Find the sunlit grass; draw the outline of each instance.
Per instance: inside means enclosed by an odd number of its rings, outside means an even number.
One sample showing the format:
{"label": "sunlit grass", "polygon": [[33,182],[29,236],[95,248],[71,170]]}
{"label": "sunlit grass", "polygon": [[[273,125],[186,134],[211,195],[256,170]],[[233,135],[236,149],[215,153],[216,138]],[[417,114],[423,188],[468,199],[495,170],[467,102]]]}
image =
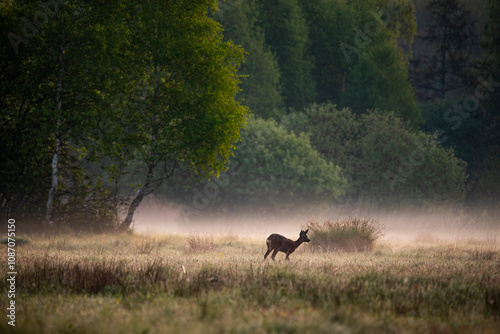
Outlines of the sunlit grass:
{"label": "sunlit grass", "polygon": [[[356,253],[340,252],[312,252],[307,244],[289,261],[263,262],[266,242],[229,234],[201,236],[210,242],[210,248],[189,251],[194,235],[143,236],[139,235],[111,235],[72,237],[26,238],[27,242],[17,247],[18,281],[16,329],[12,328],[4,321],[0,325],[0,332],[79,333],[113,332],[120,333],[210,333],[233,332],[253,333],[284,332],[296,333],[437,332],[494,332],[500,327],[500,259],[497,243],[479,245],[466,240],[441,240],[431,243],[379,240],[371,252]],[[6,289],[5,270],[2,270],[0,288]],[[2,293],[0,307],[5,308],[9,299]]]}

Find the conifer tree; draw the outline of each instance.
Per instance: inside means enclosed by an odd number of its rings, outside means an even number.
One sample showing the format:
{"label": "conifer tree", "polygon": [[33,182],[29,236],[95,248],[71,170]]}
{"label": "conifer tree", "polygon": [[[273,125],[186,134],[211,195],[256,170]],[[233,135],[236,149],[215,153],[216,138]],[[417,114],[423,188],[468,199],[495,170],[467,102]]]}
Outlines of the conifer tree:
{"label": "conifer tree", "polygon": [[416,88],[421,100],[425,101],[435,98],[455,97],[464,92],[471,84],[474,62],[477,52],[477,38],[474,31],[474,22],[471,17],[471,12],[464,7],[458,0],[431,0],[426,7],[428,21],[423,34],[417,37],[426,43],[431,48],[429,54],[422,54],[412,61],[412,75],[413,83]]}

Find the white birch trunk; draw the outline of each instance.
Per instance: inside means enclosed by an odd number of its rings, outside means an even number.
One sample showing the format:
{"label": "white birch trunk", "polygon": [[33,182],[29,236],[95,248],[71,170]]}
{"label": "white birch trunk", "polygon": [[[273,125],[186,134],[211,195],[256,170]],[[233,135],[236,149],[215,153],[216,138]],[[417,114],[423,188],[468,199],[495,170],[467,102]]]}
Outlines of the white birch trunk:
{"label": "white birch trunk", "polygon": [[58,163],[62,148],[62,142],[60,133],[60,129],[62,122],[62,95],[63,85],[64,63],[64,47],[61,43],[59,53],[59,66],[60,64],[58,81],[56,93],[57,114],[58,116],[56,129],[55,133],[56,145],[55,152],[52,161],[52,182],[48,197],[46,211],[45,224],[49,224],[52,219],[52,211],[55,198],[59,182],[59,176]]}

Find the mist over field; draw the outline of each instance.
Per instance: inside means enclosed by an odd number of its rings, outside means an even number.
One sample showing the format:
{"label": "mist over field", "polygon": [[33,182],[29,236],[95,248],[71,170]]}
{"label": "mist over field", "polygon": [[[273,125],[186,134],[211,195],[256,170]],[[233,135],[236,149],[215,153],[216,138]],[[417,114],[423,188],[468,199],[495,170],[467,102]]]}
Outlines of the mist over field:
{"label": "mist over field", "polygon": [[308,221],[323,222],[331,218],[370,217],[380,222],[385,226],[382,240],[427,242],[448,241],[448,242],[474,240],[479,244],[483,241],[488,244],[496,244],[500,237],[500,227],[495,219],[489,218],[480,212],[468,213],[459,208],[448,208],[428,210],[395,210],[391,212],[380,210],[344,210],[340,208],[334,211],[324,210],[322,213],[320,208],[296,208],[293,213],[285,213],[280,216],[269,217],[258,213],[258,209],[253,213],[227,215],[223,217],[210,217],[208,212],[205,217],[202,210],[197,216],[183,215],[183,212],[174,206],[163,204],[153,197],[149,197],[137,212],[133,227],[136,232],[148,235],[159,235],[201,233],[215,236],[226,235],[236,235],[241,237],[264,241],[267,236],[273,233],[279,233],[295,239],[301,228],[305,227]]}

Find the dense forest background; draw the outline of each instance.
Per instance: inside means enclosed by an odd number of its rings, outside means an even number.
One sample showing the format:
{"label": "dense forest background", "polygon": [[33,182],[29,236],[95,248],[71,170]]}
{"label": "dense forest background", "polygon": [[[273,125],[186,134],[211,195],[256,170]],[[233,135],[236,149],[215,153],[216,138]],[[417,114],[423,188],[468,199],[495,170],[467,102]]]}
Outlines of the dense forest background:
{"label": "dense forest background", "polygon": [[26,1],[1,1],[0,115],[0,203],[3,216],[19,215],[36,224],[100,230],[129,227],[143,198],[151,194],[181,210],[185,218],[226,215],[237,212],[277,215],[308,209],[391,210],[454,207],[481,213],[483,218],[494,223],[500,220],[500,91],[499,42],[500,1],[418,0],[278,0],[176,1],[135,3],[117,1],[49,1],[36,4]]}

